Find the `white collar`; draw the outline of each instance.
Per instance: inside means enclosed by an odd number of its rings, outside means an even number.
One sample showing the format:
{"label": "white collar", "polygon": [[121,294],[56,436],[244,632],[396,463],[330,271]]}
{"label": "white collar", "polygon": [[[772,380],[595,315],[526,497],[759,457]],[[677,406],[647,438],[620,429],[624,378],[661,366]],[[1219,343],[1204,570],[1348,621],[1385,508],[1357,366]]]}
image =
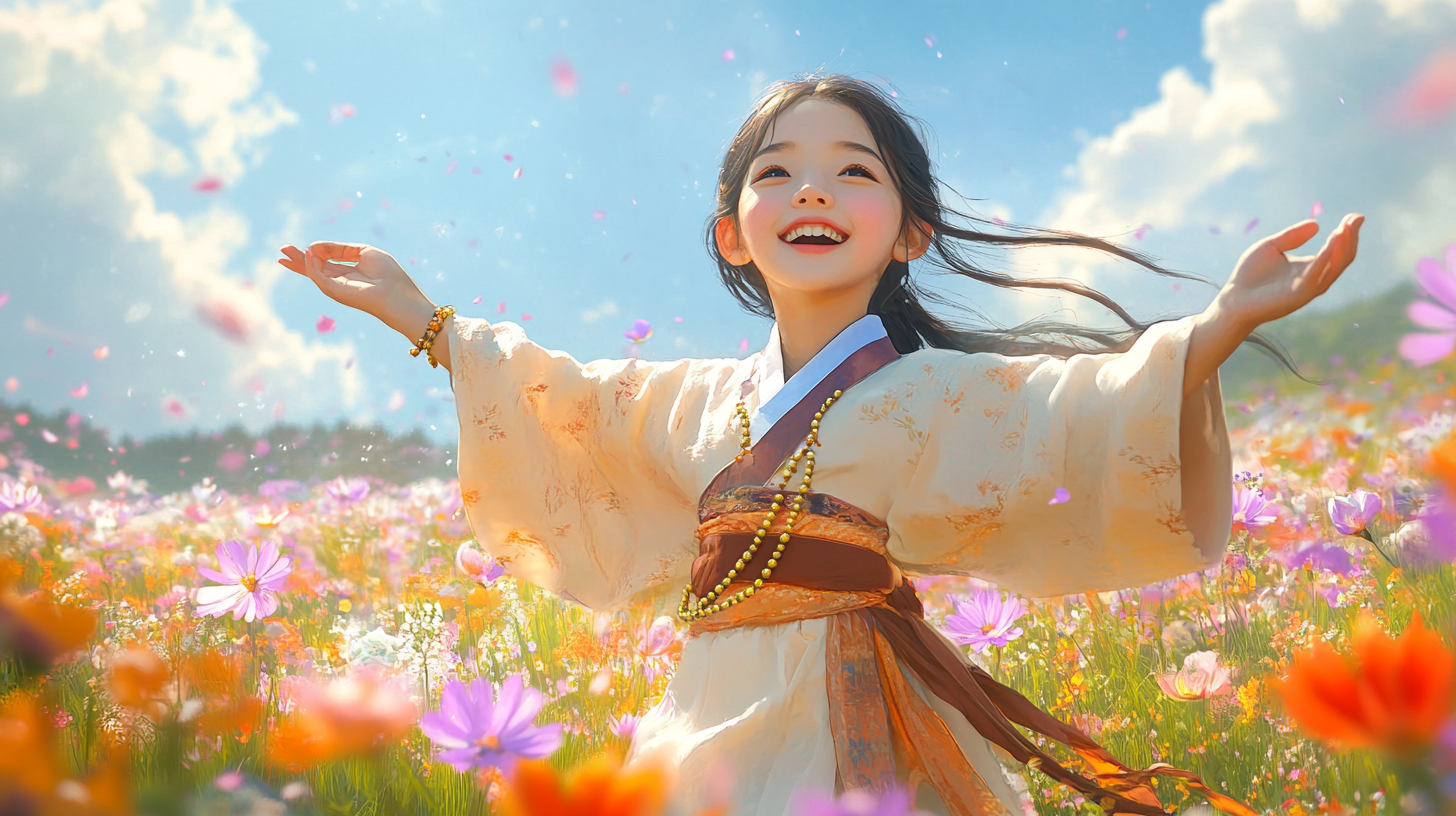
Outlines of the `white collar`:
{"label": "white collar", "polygon": [[754,379],[757,392],[757,409],[750,418],[750,431],[754,440],[761,439],[775,423],[852,354],[869,344],[888,336],[880,316],[871,314],[861,318],[844,329],[785,383],[781,343],[777,323],[772,327],[767,345],[762,352]]}

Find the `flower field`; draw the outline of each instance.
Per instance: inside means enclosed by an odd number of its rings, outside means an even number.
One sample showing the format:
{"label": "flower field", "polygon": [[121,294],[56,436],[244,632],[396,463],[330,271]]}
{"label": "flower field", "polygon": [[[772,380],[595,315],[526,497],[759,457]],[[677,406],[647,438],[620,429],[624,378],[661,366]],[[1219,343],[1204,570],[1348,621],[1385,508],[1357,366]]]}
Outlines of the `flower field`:
{"label": "flower field", "polygon": [[[117,471],[95,493],[77,496],[23,456],[0,474],[0,647],[0,798],[10,813],[284,814],[563,812],[554,771],[581,770],[575,784],[614,795],[623,812],[651,812],[668,778],[617,771],[638,717],[660,696],[673,671],[683,638],[665,606],[596,615],[510,578],[469,535],[455,483],[434,479],[394,486],[365,478],[266,482],[256,493],[232,494],[203,479],[186,491],[159,496]],[[1148,587],[1050,600],[1015,598],[960,578],[917,578],[929,618],[994,675],[1088,733],[1133,767],[1163,762],[1194,771],[1213,786],[1268,814],[1383,813],[1414,807],[1410,791],[1456,784],[1456,725],[1451,724],[1450,640],[1456,621],[1456,543],[1445,496],[1456,466],[1450,362],[1415,368],[1395,360],[1315,388],[1268,393],[1229,405],[1235,446],[1235,530],[1223,568]],[[1042,814],[1099,810],[1031,770],[1017,769],[1025,782],[1025,808]],[[1182,808],[1201,800],[1164,780],[1163,804]]]}

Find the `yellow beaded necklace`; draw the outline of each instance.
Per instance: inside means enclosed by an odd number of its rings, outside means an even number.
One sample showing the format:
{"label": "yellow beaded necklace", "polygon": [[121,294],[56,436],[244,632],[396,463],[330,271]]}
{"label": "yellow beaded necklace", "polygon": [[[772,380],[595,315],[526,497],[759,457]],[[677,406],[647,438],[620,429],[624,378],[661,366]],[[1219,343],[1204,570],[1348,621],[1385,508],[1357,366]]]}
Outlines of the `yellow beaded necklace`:
{"label": "yellow beaded necklace", "polygon": [[[722,597],[729,585],[752,560],[784,504],[785,498],[782,493],[776,494],[769,510],[755,533],[753,542],[721,581],[702,598],[692,599],[692,583],[685,586],[677,613],[680,620],[691,622],[735,605],[754,594],[771,575],[790,540],[792,531],[800,516],[805,495],[810,492],[815,456],[812,448],[818,445],[819,423],[829,408],[843,392],[836,389],[816,413],[804,442],[780,474],[779,490],[785,489],[803,461],[804,468],[801,482],[788,513],[784,531],[780,535],[775,550],[754,582],[730,597]],[[742,449],[735,461],[742,459],[752,447],[749,429],[749,416],[741,400],[734,411],[742,426],[740,445]]]}

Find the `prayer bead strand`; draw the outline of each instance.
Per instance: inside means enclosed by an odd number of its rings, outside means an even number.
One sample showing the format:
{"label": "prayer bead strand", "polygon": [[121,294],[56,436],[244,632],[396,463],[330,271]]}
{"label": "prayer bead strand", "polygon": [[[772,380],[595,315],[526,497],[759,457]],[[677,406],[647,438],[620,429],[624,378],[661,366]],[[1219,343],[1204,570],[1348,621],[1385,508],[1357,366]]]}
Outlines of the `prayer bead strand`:
{"label": "prayer bead strand", "polygon": [[[747,567],[768,535],[779,512],[785,509],[785,495],[778,492],[755,534],[753,542],[721,581],[702,598],[693,599],[692,584],[685,585],[678,611],[678,619],[688,622],[699,620],[711,614],[735,605],[753,595],[771,575],[791,538],[792,530],[802,515],[802,504],[811,487],[815,456],[813,448],[820,445],[818,438],[820,421],[843,391],[837,390],[823,404],[812,420],[810,430],[803,444],[780,474],[779,490],[785,490],[802,463],[804,468],[801,482],[787,515],[784,531],[780,534],[774,551],[751,585],[728,597],[722,597],[728,587]],[[751,446],[747,414],[740,402],[737,412],[743,427],[741,444],[746,453]]]}

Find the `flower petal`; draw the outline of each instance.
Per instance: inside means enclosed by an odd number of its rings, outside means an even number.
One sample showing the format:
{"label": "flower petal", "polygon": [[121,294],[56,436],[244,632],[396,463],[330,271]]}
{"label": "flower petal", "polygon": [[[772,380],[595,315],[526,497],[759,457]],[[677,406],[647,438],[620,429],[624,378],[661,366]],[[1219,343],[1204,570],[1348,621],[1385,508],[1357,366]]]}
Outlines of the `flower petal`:
{"label": "flower petal", "polygon": [[1410,303],[1407,308],[1407,316],[1413,322],[1421,327],[1448,331],[1456,330],[1456,314],[1449,310],[1428,301],[1421,300]]}
{"label": "flower petal", "polygon": [[1456,347],[1456,333],[1435,334],[1419,333],[1412,333],[1404,336],[1401,340],[1398,347],[1401,356],[1419,366],[1427,365],[1449,356]]}
{"label": "flower petal", "polygon": [[1449,270],[1442,268],[1438,261],[1432,258],[1422,258],[1417,262],[1416,275],[1422,289],[1452,310],[1456,310],[1456,274]]}

